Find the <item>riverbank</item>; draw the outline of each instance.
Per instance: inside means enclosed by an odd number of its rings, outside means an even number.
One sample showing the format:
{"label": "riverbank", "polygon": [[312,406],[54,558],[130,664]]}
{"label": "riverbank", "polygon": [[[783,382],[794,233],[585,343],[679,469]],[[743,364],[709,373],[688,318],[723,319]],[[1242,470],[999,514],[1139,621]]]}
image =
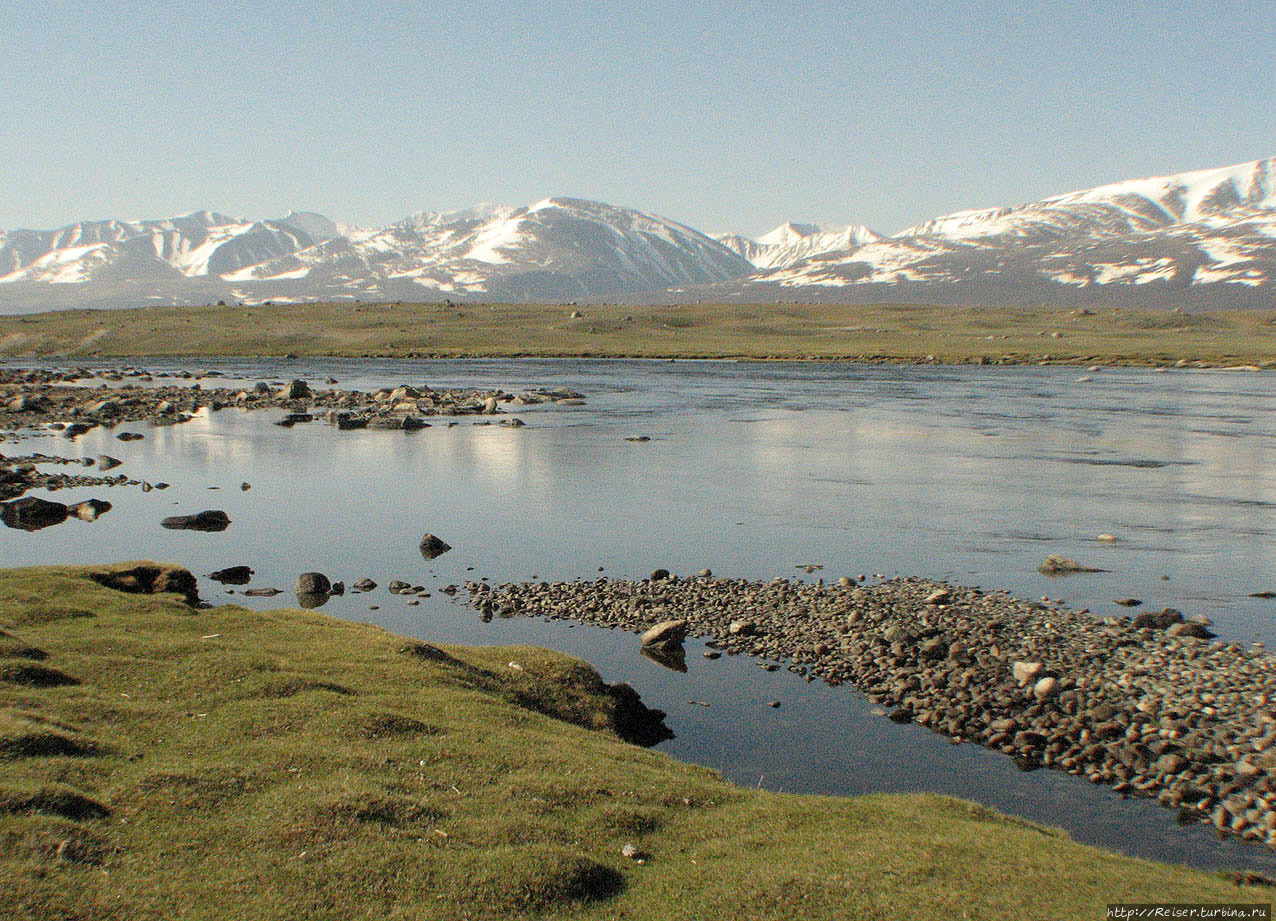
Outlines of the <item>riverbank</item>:
{"label": "riverbank", "polygon": [[917,305],[698,304],[655,307],[637,305],[389,304],[321,304],[79,310],[0,317],[0,357],[276,356],[385,357],[607,357],[857,361],[861,362],[1115,365],[1217,367],[1270,367],[1276,364],[1276,311],[1165,311],[1128,309],[948,307]]}
{"label": "riverbank", "polygon": [[430,918],[535,916],[632,918],[949,917],[1098,917],[1108,902],[1267,902],[1266,890],[1077,845],[1062,834],[940,796],[876,796],[854,799],[781,795],[731,786],[706,771],[620,741],[618,702],[629,700],[576,660],[530,647],[441,648],[311,612],[190,607],[190,575],[150,563],[107,567],[10,570],[0,573],[0,863],[7,879],[0,896],[4,917]]}
{"label": "riverbank", "polygon": [[671,641],[645,635],[647,654],[677,669],[685,655],[677,635],[687,632],[709,638],[711,649],[751,656],[833,684],[850,682],[884,707],[883,716],[1002,751],[1026,768],[1049,767],[1080,775],[1129,796],[1151,797],[1180,812],[1180,821],[1211,823],[1217,831],[1276,847],[1276,715],[1276,661],[1263,650],[1215,641],[1207,618],[1187,618],[1173,609],[1100,619],[1084,611],[920,579],[896,579],[869,586],[844,577],[837,584],[717,579],[708,574],[683,580],[658,571],[649,580],[506,584],[494,589],[482,583],[469,582],[472,603],[486,615],[546,617],[643,632],[663,623]]}

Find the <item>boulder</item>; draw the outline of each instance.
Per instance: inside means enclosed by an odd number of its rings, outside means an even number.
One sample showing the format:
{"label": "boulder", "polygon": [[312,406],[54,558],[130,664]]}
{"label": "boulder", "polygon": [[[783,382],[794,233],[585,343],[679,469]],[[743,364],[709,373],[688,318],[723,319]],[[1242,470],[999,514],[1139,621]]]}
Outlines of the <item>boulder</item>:
{"label": "boulder", "polygon": [[309,399],[313,396],[311,390],[306,382],[300,379],[294,379],[289,384],[283,394],[284,400],[304,400]]}
{"label": "boulder", "polygon": [[1046,575],[1061,575],[1079,573],[1091,573],[1104,571],[1084,565],[1074,560],[1058,555],[1050,555],[1037,567],[1039,572]]}
{"label": "boulder", "polygon": [[238,565],[219,570],[208,574],[209,578],[222,584],[235,585],[244,585],[250,581],[254,571],[246,565]]}
{"label": "boulder", "polygon": [[667,569],[660,568],[653,570],[649,576],[649,580],[653,582],[668,580],[671,574]]}
{"label": "boulder", "polygon": [[111,510],[112,504],[104,500],[89,499],[68,507],[68,514],[84,521],[94,521],[103,514]]}
{"label": "boulder", "polygon": [[426,560],[432,560],[453,548],[443,540],[432,534],[426,533],[422,538],[419,544],[419,551]]}
{"label": "boulder", "polygon": [[673,645],[681,644],[685,640],[688,624],[685,619],[662,621],[651,627],[642,634],[641,640],[642,646]]}
{"label": "boulder", "polygon": [[120,460],[111,456],[102,454],[97,457],[97,464],[100,470],[107,471],[119,466],[123,463]]}
{"label": "boulder", "polygon": [[6,503],[0,503],[0,518],[7,527],[29,531],[34,531],[64,522],[69,514],[69,509],[65,504],[34,497],[22,497]]}
{"label": "boulder", "polygon": [[192,515],[172,516],[162,520],[161,525],[167,529],[193,530],[209,532],[218,532],[226,530],[230,523],[227,513],[221,510],[206,510]]}
{"label": "boulder", "polygon": [[329,580],[324,574],[317,572],[306,572],[299,576],[295,591],[299,596],[317,594],[327,595],[332,587]]}

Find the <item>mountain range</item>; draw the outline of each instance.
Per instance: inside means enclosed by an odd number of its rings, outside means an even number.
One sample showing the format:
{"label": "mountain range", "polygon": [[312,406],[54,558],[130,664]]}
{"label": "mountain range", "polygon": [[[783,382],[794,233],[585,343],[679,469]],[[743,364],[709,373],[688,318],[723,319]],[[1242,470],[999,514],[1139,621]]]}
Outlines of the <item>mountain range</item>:
{"label": "mountain range", "polygon": [[421,212],[377,230],[344,226],[313,212],[294,212],[273,220],[243,220],[208,211],[160,220],[83,222],[48,231],[0,230],[0,313],[23,313],[55,308],[315,300],[426,301],[784,301],[1205,306],[1276,306],[1276,157],[1225,167],[1122,182],[1010,207],[956,212],[886,236],[857,223],[835,228],[789,222],[756,239],[737,234],[707,235],[686,225],[628,208],[572,198],[550,198],[527,207],[485,205],[459,212]]}

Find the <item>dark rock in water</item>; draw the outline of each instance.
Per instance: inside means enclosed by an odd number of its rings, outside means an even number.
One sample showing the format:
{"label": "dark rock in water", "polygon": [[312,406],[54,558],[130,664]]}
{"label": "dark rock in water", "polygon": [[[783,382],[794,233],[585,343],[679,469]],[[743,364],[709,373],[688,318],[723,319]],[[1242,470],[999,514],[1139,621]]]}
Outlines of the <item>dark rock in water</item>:
{"label": "dark rock in water", "polygon": [[235,585],[245,585],[250,581],[254,571],[246,565],[238,565],[219,570],[208,574],[209,578],[222,584]]}
{"label": "dark rock in water", "polygon": [[1062,575],[1078,573],[1092,573],[1105,571],[1080,564],[1074,560],[1058,555],[1050,555],[1037,567],[1039,572],[1046,575]]}
{"label": "dark rock in water", "polygon": [[667,569],[659,568],[652,571],[648,579],[653,582],[668,580],[671,574]]}
{"label": "dark rock in water", "polygon": [[102,454],[97,457],[97,463],[100,470],[105,471],[113,469],[121,465],[122,461],[111,456]]}
{"label": "dark rock in water", "polygon": [[249,597],[272,597],[281,593],[281,590],[273,588],[256,588],[245,590],[242,594]]}
{"label": "dark rock in water", "polygon": [[327,592],[319,593],[309,593],[297,592],[296,597],[298,606],[305,609],[312,609],[320,607],[327,603],[330,597]]}
{"label": "dark rock in water", "polygon": [[247,491],[251,489],[251,484],[246,481],[240,483],[240,487],[241,491]]}
{"label": "dark rock in water", "polygon": [[332,583],[328,593],[331,596],[344,596],[345,592],[345,585],[343,581],[339,581]]}
{"label": "dark rock in water", "polygon": [[688,672],[685,649],[681,644],[666,643],[658,645],[645,645],[640,648],[640,652],[643,657],[675,672],[684,673]]}
{"label": "dark rock in water", "polygon": [[145,437],[143,434],[134,432],[121,432],[116,437],[118,440],[126,442],[131,441],[140,440]]}
{"label": "dark rock in water", "polygon": [[226,530],[230,523],[230,519],[224,511],[218,510],[206,510],[192,515],[174,516],[163,519],[161,525],[166,528],[184,530],[193,530],[209,532],[218,532]]}
{"label": "dark rock in water", "polygon": [[1276,598],[1276,591],[1265,590],[1257,592],[1250,593],[1249,597],[1267,599],[1271,599]]}
{"label": "dark rock in water", "polygon": [[317,572],[306,572],[299,576],[295,591],[298,595],[319,594],[328,595],[331,589],[331,584],[329,580],[324,574]]}
{"label": "dark rock in water", "polygon": [[1142,601],[1138,599],[1130,597],[1114,600],[1115,604],[1128,607],[1136,607],[1141,605]]}
{"label": "dark rock in water", "polygon": [[889,712],[888,717],[891,721],[901,724],[910,723],[913,719],[913,714],[912,710],[906,707],[899,707]]}
{"label": "dark rock in water", "polygon": [[76,422],[67,425],[63,432],[64,437],[71,439],[75,438],[90,431],[94,426],[81,422]]}
{"label": "dark rock in water", "polygon": [[642,435],[637,436],[627,436],[625,440],[630,442],[643,443],[651,441],[650,436]]}
{"label": "dark rock in water", "polygon": [[360,592],[368,592],[377,589],[377,583],[370,578],[365,577],[355,581],[352,585],[353,589]]}
{"label": "dark rock in water", "polygon": [[7,527],[29,531],[34,531],[64,522],[69,514],[69,509],[65,504],[33,497],[23,497],[6,503],[0,503],[0,518]]}
{"label": "dark rock in water", "polygon": [[431,560],[452,549],[451,546],[433,534],[427,533],[422,538],[419,545],[419,550],[422,556],[427,560]]}
{"label": "dark rock in water", "polygon": [[391,580],[387,585],[387,590],[392,594],[401,594],[410,591],[412,587],[409,583],[398,580]]}
{"label": "dark rock in water", "polygon": [[278,420],[275,424],[282,427],[291,427],[300,423],[307,423],[313,421],[313,415],[309,413],[297,412],[292,412],[286,414],[282,419]]}
{"label": "dark rock in water", "polygon": [[300,379],[292,380],[283,394],[284,400],[297,400],[310,399],[312,395],[311,389],[305,381]]}

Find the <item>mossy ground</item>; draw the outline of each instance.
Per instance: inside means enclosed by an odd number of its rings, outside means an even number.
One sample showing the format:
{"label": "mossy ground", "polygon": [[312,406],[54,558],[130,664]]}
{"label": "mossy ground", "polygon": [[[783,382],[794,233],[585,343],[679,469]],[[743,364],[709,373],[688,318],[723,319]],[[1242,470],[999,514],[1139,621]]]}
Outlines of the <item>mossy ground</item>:
{"label": "mossy ground", "polygon": [[1057,362],[1113,364],[1159,364],[1180,360],[1216,365],[1276,363],[1276,310],[1178,312],[1165,310],[901,306],[696,304],[668,306],[590,305],[578,308],[553,305],[319,304],[249,307],[144,308],[102,311],[76,310],[0,318],[0,357],[55,356],[77,357],[271,355],[425,357],[483,356],[814,359],[965,362]]}
{"label": "mossy ground", "polygon": [[[1265,891],[1242,890],[1216,876],[1122,857],[1077,844],[1061,834],[962,801],[934,795],[833,798],[774,794],[725,784],[714,772],[625,744],[608,731],[610,701],[593,669],[559,654],[527,647],[440,649],[310,611],[255,612],[233,606],[194,611],[177,595],[124,594],[93,581],[81,567],[0,571],[0,661],[9,666],[38,664],[69,681],[0,680],[0,918],[160,919],[615,918],[633,919],[870,918],[1100,918],[1107,902],[1268,901]],[[626,843],[647,855],[642,865],[621,855]]]}

